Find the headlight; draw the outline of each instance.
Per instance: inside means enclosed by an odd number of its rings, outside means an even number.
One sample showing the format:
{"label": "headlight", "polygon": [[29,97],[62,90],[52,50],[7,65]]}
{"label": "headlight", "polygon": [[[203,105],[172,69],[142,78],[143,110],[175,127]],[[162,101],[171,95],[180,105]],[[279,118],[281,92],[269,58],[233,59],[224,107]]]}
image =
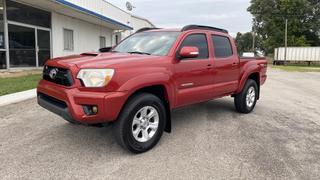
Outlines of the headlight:
{"label": "headlight", "polygon": [[81,79],[85,86],[86,87],[101,87],[105,86],[109,83],[112,78],[114,74],[114,70],[112,69],[81,69],[77,76],[78,79]]}

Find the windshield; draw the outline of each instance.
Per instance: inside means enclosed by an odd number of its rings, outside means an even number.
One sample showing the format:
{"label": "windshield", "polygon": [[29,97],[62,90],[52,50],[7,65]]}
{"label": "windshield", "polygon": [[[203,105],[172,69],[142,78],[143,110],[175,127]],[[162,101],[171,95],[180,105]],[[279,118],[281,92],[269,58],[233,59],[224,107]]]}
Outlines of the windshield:
{"label": "windshield", "polygon": [[167,55],[172,46],[180,32],[141,32],[143,33],[139,33],[135,34],[121,42],[113,51],[117,52],[126,53],[131,53],[153,55],[163,56]]}

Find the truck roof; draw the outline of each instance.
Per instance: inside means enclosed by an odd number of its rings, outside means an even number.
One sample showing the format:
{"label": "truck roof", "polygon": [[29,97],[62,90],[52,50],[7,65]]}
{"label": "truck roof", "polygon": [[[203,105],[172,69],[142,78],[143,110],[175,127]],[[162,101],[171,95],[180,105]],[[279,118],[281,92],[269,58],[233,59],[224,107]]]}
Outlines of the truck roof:
{"label": "truck roof", "polygon": [[190,30],[197,30],[195,29],[202,30],[206,30],[220,32],[228,34],[228,32],[227,30],[215,27],[199,25],[187,25],[180,29],[178,28],[171,28],[167,29],[157,28],[145,28],[139,29],[136,33],[148,31],[173,31],[180,32],[178,31],[182,32]]}

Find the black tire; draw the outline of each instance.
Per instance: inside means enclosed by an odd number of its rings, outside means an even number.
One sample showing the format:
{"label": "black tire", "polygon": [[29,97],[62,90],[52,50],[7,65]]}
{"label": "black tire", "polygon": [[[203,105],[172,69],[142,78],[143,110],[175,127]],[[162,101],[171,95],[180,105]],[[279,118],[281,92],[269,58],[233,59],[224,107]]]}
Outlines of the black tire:
{"label": "black tire", "polygon": [[[248,79],[243,89],[240,93],[235,96],[234,101],[235,107],[238,112],[247,114],[253,111],[255,107],[258,97],[259,90],[256,81],[252,80],[253,79]],[[253,87],[255,92],[255,97],[252,105],[250,106],[248,106],[246,99],[247,94],[249,90],[252,86]]]}
{"label": "black tire", "polygon": [[[158,97],[148,93],[142,93],[134,96],[128,100],[116,122],[113,125],[113,131],[115,138],[119,145],[133,153],[137,153],[136,154],[145,152],[153,148],[157,144],[161,137],[163,133],[165,127],[166,121],[166,111],[165,107],[162,102]],[[137,113],[144,107],[150,107],[154,108],[158,112],[159,122],[158,128],[155,132],[151,139],[145,142],[140,142],[136,140],[133,134],[133,120]]]}

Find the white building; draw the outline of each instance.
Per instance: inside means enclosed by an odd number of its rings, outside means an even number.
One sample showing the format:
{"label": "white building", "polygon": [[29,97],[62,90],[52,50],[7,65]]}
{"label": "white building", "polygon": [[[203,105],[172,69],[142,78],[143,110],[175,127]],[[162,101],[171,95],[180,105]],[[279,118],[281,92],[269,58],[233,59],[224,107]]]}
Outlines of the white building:
{"label": "white building", "polygon": [[0,0],[0,69],[22,68],[29,67],[40,67],[50,58],[86,52],[95,51],[103,47],[113,46],[123,38],[133,33],[137,30],[144,27],[155,27],[152,23],[146,19],[135,16],[111,4],[105,0],[5,0]]}

